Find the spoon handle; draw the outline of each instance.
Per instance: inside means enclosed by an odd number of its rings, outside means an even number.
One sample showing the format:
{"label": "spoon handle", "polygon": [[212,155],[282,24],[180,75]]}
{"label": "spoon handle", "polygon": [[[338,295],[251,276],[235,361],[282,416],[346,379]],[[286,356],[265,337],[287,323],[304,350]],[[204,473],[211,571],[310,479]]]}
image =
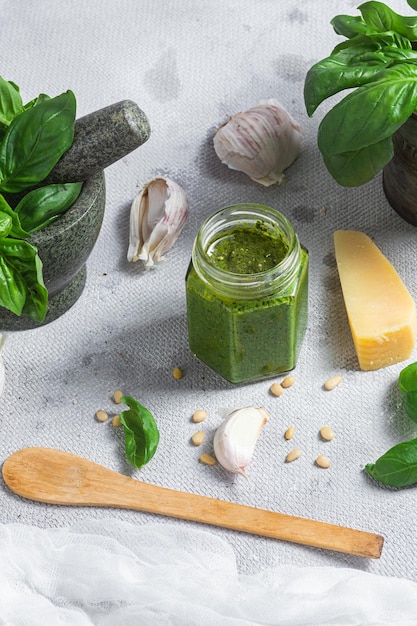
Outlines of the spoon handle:
{"label": "spoon handle", "polygon": [[174,490],[141,482],[118,473],[73,454],[48,448],[25,448],[13,454],[4,462],[2,472],[6,485],[17,494],[30,499],[48,503],[83,506],[98,506],[130,509],[213,525],[239,531],[364,557],[380,558],[384,537],[372,533],[228,502],[212,498]]}

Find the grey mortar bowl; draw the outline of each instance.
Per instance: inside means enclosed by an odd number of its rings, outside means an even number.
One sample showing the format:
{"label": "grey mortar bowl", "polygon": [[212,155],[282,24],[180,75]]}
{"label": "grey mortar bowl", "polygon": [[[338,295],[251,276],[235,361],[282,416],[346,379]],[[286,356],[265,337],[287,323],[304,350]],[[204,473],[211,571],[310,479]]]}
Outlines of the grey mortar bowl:
{"label": "grey mortar bowl", "polygon": [[0,306],[0,331],[13,331],[33,329],[53,321],[66,312],[80,297],[86,282],[86,262],[97,240],[103,219],[105,206],[105,179],[104,172],[99,172],[84,182],[81,192],[77,200],[65,214],[47,227],[32,235],[30,242],[37,247],[39,256],[43,264],[43,276],[45,285],[48,291],[48,307],[45,319],[41,324],[26,316],[17,316]]}
{"label": "grey mortar bowl", "polygon": [[81,295],[86,281],[86,261],[98,237],[104,215],[105,203],[105,168],[128,154],[146,142],[150,134],[150,127],[147,117],[137,104],[129,100],[123,100],[86,115],[76,121],[73,144],[60,160],[42,184],[73,182],[83,182],[83,188],[76,202],[63,216],[31,237],[30,242],[37,247],[39,256],[43,264],[43,279],[48,292],[48,308],[44,321],[39,323],[26,316],[17,316],[0,306],[0,332],[32,329],[52,322],[71,308]]}

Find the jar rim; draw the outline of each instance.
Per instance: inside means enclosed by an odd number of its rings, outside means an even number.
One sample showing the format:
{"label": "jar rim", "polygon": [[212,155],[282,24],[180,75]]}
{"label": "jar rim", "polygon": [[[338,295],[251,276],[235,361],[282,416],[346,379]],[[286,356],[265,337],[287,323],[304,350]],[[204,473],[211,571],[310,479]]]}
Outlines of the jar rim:
{"label": "jar rim", "polygon": [[[292,282],[300,261],[301,247],[296,233],[290,221],[282,213],[271,207],[255,203],[240,203],[227,206],[216,211],[207,218],[201,225],[193,245],[192,258],[195,269],[202,279],[208,282],[205,274],[215,281],[217,286],[222,286],[227,290],[237,291],[244,288],[244,293],[241,297],[246,297],[252,291],[256,291],[257,295],[274,291],[279,287],[283,289]],[[215,265],[207,254],[207,249],[214,236],[225,230],[229,230],[235,224],[254,224],[260,220],[265,224],[275,228],[278,227],[284,236],[288,248],[286,253],[279,263],[269,269],[254,273],[237,273],[226,270]]]}

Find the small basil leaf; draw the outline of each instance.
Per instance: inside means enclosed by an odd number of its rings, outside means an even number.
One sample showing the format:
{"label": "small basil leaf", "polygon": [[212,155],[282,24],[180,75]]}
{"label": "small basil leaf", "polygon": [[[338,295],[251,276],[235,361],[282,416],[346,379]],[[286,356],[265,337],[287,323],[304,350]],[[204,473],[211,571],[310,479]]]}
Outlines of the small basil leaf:
{"label": "small basil leaf", "polygon": [[45,100],[49,100],[50,98],[51,97],[45,94],[40,94],[35,98],[24,105],[24,110],[31,108],[36,105]]}
{"label": "small basil leaf", "polygon": [[0,210],[0,238],[7,237],[10,233],[12,226],[12,220],[11,216],[4,212]]}
{"label": "small basil leaf", "polygon": [[148,462],[155,454],[159,441],[159,432],[155,421],[150,411],[143,406],[136,400],[130,396],[123,396],[120,401],[131,408],[120,413],[120,419],[124,428],[125,436],[125,446],[126,456],[129,462],[135,467],[140,468]]}
{"label": "small basil leaf", "polygon": [[43,321],[46,315],[48,295],[42,279],[42,264],[35,247],[26,241],[13,239],[8,237],[0,239],[0,305],[18,315],[24,314],[39,322]]}
{"label": "small basil leaf", "polygon": [[76,104],[74,95],[70,90],[59,96],[49,99],[45,99],[16,116],[10,124],[0,145],[0,190],[11,193],[15,193],[36,185],[48,175],[62,155],[71,145],[73,140]]}
{"label": "small basil leaf", "polygon": [[68,183],[64,184],[54,184],[38,188],[27,193],[18,204],[14,210],[20,219],[21,225],[27,232],[32,233],[36,232],[50,224],[56,220],[72,206],[79,195],[82,187],[82,183]]}
{"label": "small basil leaf", "polygon": [[407,4],[412,8],[415,10],[417,10],[417,0],[407,0]]}
{"label": "small basil leaf", "polygon": [[401,394],[403,406],[407,414],[413,421],[417,421],[417,364],[415,361],[404,368],[400,371],[398,382],[398,386]]}
{"label": "small basil leaf", "polygon": [[8,234],[12,237],[16,238],[20,238],[24,239],[29,237],[30,233],[25,230],[21,227],[20,219],[16,212],[12,209],[4,197],[5,196],[0,195],[0,211],[8,215],[11,221],[11,227]]}
{"label": "small basil leaf", "polygon": [[8,126],[17,115],[23,111],[23,106],[21,97],[18,90],[14,84],[0,77],[0,125]]}
{"label": "small basil leaf", "polygon": [[31,264],[21,268],[21,273],[26,283],[28,291],[22,313],[32,319],[38,322],[43,322],[47,313],[48,301],[48,291],[43,281],[43,264],[38,254],[36,254]]}
{"label": "small basil leaf", "polygon": [[388,486],[397,488],[410,486],[417,483],[417,439],[395,445],[383,455],[373,464],[366,464],[365,469],[375,480]]}
{"label": "small basil leaf", "polygon": [[350,39],[358,34],[367,34],[369,31],[369,27],[365,24],[360,16],[337,15],[330,22],[334,29],[337,34],[344,36]]}
{"label": "small basil leaf", "polygon": [[7,257],[3,256],[2,245],[2,240],[0,240],[0,305],[16,315],[21,316],[26,299],[27,289],[25,282],[18,272],[15,272],[13,267],[8,262]]}

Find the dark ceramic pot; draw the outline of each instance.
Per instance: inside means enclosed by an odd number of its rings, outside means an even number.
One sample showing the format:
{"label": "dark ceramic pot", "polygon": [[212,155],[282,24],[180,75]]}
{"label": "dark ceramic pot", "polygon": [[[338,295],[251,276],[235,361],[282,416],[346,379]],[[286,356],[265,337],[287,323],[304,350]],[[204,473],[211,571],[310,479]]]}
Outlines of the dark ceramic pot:
{"label": "dark ceramic pot", "polygon": [[413,114],[407,121],[393,136],[394,150],[394,155],[392,159],[383,169],[383,184],[384,192],[391,206],[403,219],[412,224],[417,226],[417,115]]}
{"label": "dark ceramic pot", "polygon": [[100,172],[86,181],[78,198],[72,207],[56,221],[32,236],[30,242],[38,248],[38,253],[43,265],[43,277],[48,293],[48,307],[45,319],[41,324],[26,316],[17,316],[0,306],[0,332],[32,329],[52,322],[68,310],[80,297],[86,282],[86,261],[96,242],[103,219],[105,206],[105,181],[104,172]]}

